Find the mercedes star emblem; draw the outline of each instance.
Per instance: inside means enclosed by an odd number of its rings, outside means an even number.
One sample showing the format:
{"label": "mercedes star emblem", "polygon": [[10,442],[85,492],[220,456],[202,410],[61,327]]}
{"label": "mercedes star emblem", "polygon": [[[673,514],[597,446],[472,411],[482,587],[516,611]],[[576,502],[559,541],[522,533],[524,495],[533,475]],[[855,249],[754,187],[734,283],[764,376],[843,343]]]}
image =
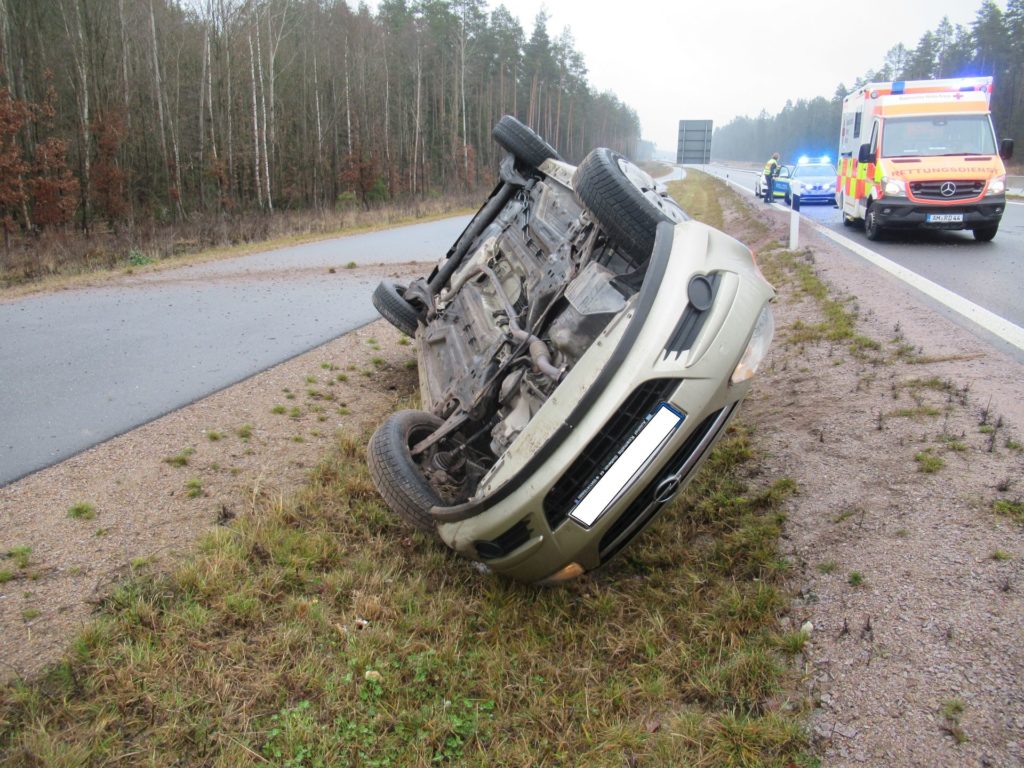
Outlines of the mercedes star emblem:
{"label": "mercedes star emblem", "polygon": [[940,193],[945,197],[950,197],[954,195],[956,191],[956,185],[952,182],[947,181],[942,184],[940,188]]}

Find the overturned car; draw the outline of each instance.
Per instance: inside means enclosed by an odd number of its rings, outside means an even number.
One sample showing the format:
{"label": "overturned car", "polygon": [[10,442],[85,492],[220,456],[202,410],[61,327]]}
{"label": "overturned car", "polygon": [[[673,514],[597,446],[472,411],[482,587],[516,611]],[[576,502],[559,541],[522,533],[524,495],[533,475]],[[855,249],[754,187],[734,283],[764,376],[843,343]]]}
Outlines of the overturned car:
{"label": "overturned car", "polygon": [[549,144],[521,122],[507,115],[495,127],[493,137],[508,153],[500,167],[501,182],[430,276],[402,285],[386,279],[375,290],[373,302],[384,318],[416,340],[422,410],[404,410],[390,416],[373,434],[367,454],[373,482],[390,508],[418,528],[437,533],[449,548],[525,582],[555,583],[600,567],[628,544],[687,483],[735,413],[773,337],[772,290],[744,245],[714,229],[690,219],[649,175],[610,149],[594,149],[577,168],[564,162]]}

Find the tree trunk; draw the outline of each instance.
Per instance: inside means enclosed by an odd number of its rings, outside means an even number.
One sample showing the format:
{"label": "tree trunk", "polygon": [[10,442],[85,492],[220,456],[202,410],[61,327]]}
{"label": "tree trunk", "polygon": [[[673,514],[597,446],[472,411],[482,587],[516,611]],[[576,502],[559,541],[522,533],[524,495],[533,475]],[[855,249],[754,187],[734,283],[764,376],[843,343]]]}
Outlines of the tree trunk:
{"label": "tree trunk", "polygon": [[157,107],[161,156],[161,164],[165,175],[168,165],[168,157],[166,137],[165,120],[163,108],[163,91],[159,63],[155,16],[153,5],[153,0],[150,0],[151,55],[153,68],[155,97]]}
{"label": "tree trunk", "polygon": [[351,113],[350,79],[349,68],[349,50],[347,32],[344,41],[345,90],[345,109],[347,136],[347,147],[349,159],[351,160],[353,152]]}
{"label": "tree trunk", "polygon": [[252,116],[254,159],[254,183],[259,208],[263,209],[263,197],[260,167],[260,150],[256,77],[255,68],[255,56],[250,32],[248,39],[250,54],[250,61],[252,96]]}
{"label": "tree trunk", "polygon": [[202,56],[202,72],[199,84],[198,125],[198,191],[200,208],[205,210],[204,179],[204,151],[206,138],[205,123],[205,113],[206,85],[209,69],[209,34],[204,23],[204,34]]}
{"label": "tree trunk", "polygon": [[72,56],[75,74],[74,87],[78,109],[80,154],[80,167],[81,181],[80,186],[81,228],[88,236],[89,230],[90,149],[90,115],[88,57],[84,37],[80,6],[78,0],[74,0],[74,30],[72,30],[65,4],[61,2],[60,9]]}
{"label": "tree trunk", "polygon": [[419,38],[417,34],[416,43],[416,69],[415,92],[415,113],[412,170],[412,193],[417,194],[417,174],[419,158],[419,152],[421,125],[422,93],[422,54]]}
{"label": "tree trunk", "polygon": [[260,40],[259,24],[257,20],[256,29],[256,49],[259,74],[259,89],[261,105],[262,121],[261,139],[263,158],[263,168],[265,188],[265,199],[268,212],[273,212],[270,181],[270,165],[267,141],[267,114],[266,97]]}

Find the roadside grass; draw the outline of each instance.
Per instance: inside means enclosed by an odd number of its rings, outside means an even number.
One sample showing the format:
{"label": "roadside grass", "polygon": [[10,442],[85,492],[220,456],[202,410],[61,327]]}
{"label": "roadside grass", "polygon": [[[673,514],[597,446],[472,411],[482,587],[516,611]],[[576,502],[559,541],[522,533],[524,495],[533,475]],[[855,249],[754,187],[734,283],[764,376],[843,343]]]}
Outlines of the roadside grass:
{"label": "roadside grass", "polygon": [[843,343],[856,359],[879,361],[883,347],[881,343],[857,331],[858,312],[852,297],[836,298],[830,292],[827,285],[818,276],[813,267],[813,255],[807,251],[774,250],[763,254],[759,258],[761,268],[769,282],[777,287],[784,284],[792,285],[796,295],[812,299],[818,306],[823,319],[818,322],[808,323],[798,320],[790,325],[783,342],[795,346],[823,342]]}
{"label": "roadside grass", "polygon": [[722,189],[727,186],[707,175],[687,169],[687,179],[669,182],[666,186],[668,193],[681,205],[685,212],[693,218],[717,229],[723,229],[724,217],[722,205]]}
{"label": "roadside grass", "polygon": [[995,513],[1001,516],[1007,517],[1019,524],[1024,525],[1024,500],[1018,498],[1017,500],[1001,499],[997,499],[992,502],[992,508]]}
{"label": "roadside grass", "polygon": [[364,461],[365,440],[343,437],[292,499],[262,497],[244,514],[205,535],[194,555],[169,575],[136,573],[115,590],[66,656],[43,676],[0,687],[0,766],[114,764],[128,760],[192,766],[466,765],[810,766],[800,701],[787,698],[793,682],[787,655],[801,650],[806,638],[778,633],[778,619],[789,603],[783,584],[791,568],[778,549],[783,504],[796,487],[788,478],[757,487],[749,480],[757,460],[747,428],[737,425],[722,441],[694,482],[658,523],[604,570],[561,588],[538,589],[482,573],[435,541],[402,525],[378,498]]}
{"label": "roadside grass", "polygon": [[96,516],[96,510],[94,505],[88,502],[78,502],[67,509],[67,517],[80,520],[93,520]]}
{"label": "roadside grass", "polygon": [[186,447],[174,455],[163,459],[163,462],[175,467],[183,467],[189,464],[190,458],[195,452],[195,449],[191,447]]}

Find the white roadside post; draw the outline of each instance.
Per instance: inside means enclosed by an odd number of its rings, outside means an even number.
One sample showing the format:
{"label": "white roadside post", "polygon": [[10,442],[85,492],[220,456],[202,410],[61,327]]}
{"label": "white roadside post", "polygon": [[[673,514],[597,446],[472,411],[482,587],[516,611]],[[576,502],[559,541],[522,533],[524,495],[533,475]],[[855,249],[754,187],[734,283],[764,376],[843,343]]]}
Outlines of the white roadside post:
{"label": "white roadside post", "polygon": [[796,205],[791,209],[790,222],[789,247],[790,252],[798,249],[799,214]]}

